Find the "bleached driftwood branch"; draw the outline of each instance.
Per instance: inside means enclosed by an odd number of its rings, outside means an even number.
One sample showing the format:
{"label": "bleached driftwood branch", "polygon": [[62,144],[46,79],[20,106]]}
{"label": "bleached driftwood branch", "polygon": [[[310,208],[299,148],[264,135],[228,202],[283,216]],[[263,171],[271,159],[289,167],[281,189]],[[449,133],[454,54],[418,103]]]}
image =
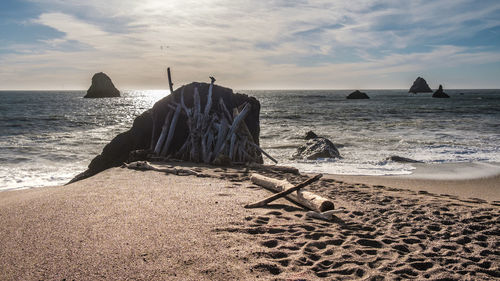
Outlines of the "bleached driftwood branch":
{"label": "bleached driftwood branch", "polygon": [[[298,204],[311,210],[318,212],[322,212],[334,209],[334,205],[332,201],[328,199],[307,191],[298,191],[294,193],[287,195],[287,198]],[[281,192],[294,187],[294,185],[290,183],[286,180],[279,180],[272,178],[267,177],[259,174],[252,174],[251,181],[255,184],[261,186],[274,192]]]}
{"label": "bleached driftwood branch", "polygon": [[307,179],[307,180],[293,187],[284,190],[274,195],[255,203],[246,205],[245,208],[254,208],[263,206],[268,204],[269,203],[278,199],[286,196],[296,191],[298,192],[300,189],[318,180],[324,175],[320,174],[319,174],[315,176],[315,177]]}
{"label": "bleached driftwood branch", "polygon": [[168,132],[171,116],[172,118],[173,113],[174,112],[170,111],[168,112],[163,125],[162,128],[161,134],[157,142],[154,150],[155,154],[159,154],[161,150],[162,146]]}
{"label": "bleached driftwood branch", "polygon": [[146,161],[136,161],[138,162],[133,162],[128,164],[124,164],[124,167],[131,169],[138,170],[147,171],[145,170],[150,170],[168,173],[168,174],[183,175],[193,175],[198,176],[203,175],[199,173],[189,169],[170,168],[164,167],[158,167],[153,165]]}
{"label": "bleached driftwood branch", "polygon": [[160,155],[162,156],[166,156],[167,153],[173,138],[173,137],[177,123],[181,110],[181,106],[182,105],[178,104],[173,115],[173,117],[168,133],[167,139],[163,148]]}

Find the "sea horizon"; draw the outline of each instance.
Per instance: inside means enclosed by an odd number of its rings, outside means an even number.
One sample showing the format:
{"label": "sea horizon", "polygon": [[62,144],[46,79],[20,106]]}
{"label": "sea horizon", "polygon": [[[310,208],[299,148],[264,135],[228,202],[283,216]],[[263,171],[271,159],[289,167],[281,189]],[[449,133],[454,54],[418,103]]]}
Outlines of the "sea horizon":
{"label": "sea horizon", "polygon": [[[328,90],[337,91],[349,91],[360,90],[367,91],[371,90],[376,91],[386,90],[403,91],[409,88],[240,88],[242,89],[237,88],[233,89],[234,92],[243,91],[330,91]],[[64,92],[62,91],[76,92],[87,91],[89,87],[82,89],[38,89],[0,89],[0,92],[7,92],[11,91],[16,92]],[[164,88],[128,88],[118,89],[122,92],[133,91],[170,91],[167,86]],[[496,88],[473,88],[444,88],[445,91],[448,90],[456,91],[461,90],[500,90],[500,87]],[[429,92],[427,93],[416,93],[419,94],[433,94]],[[190,83],[185,83],[180,86],[185,85]],[[430,88],[436,90],[439,88],[434,88]]]}

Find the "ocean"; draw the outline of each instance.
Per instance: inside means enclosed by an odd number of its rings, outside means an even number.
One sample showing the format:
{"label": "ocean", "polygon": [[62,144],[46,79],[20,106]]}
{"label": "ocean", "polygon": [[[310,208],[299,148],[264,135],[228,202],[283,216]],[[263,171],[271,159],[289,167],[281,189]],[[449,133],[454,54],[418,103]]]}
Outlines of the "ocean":
{"label": "ocean", "polygon": [[[372,98],[368,100],[348,100],[344,98],[353,90],[318,90],[236,91],[257,97],[261,104],[261,147],[283,164],[297,167],[304,172],[315,172],[358,175],[403,175],[412,173],[415,165],[386,161],[387,156],[397,155],[429,163],[500,163],[500,90],[459,90],[444,90],[450,95],[451,99],[433,99],[430,94],[408,94],[406,90],[363,90]],[[67,182],[77,174],[85,170],[90,162],[114,136],[129,129],[135,117],[153,106],[155,102],[167,95],[169,91],[154,90],[150,91],[131,90],[122,92],[122,98],[84,99],[85,91],[0,91],[0,190],[59,185]],[[339,160],[298,161],[290,159],[297,147],[305,142],[303,136],[310,130],[329,139],[337,146],[343,158]]]}

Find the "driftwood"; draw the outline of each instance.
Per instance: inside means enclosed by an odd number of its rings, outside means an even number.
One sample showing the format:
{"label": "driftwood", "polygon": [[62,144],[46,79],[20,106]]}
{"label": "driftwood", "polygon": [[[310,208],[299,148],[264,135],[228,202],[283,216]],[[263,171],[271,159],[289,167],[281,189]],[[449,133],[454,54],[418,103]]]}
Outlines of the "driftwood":
{"label": "driftwood", "polygon": [[334,216],[335,213],[340,213],[344,211],[342,210],[331,210],[320,213],[313,211],[311,211],[307,212],[305,218],[313,218],[328,221],[333,221],[335,217]]}
{"label": "driftwood", "polygon": [[290,173],[295,175],[299,175],[300,174],[298,169],[294,167],[285,166],[271,165],[267,165],[255,163],[250,163],[248,166],[251,168],[258,169],[275,172],[280,173]]}
{"label": "driftwood", "polygon": [[246,205],[245,208],[254,208],[263,206],[268,204],[269,203],[285,196],[292,193],[292,192],[297,191],[297,192],[302,188],[318,180],[324,175],[320,174],[319,174],[314,177],[307,180],[291,188],[285,190],[267,198],[258,202],[251,204]]}
{"label": "driftwood", "polygon": [[278,161],[267,153],[254,143],[250,143],[250,145],[251,145],[261,152],[263,154],[266,156],[272,161],[277,164],[278,162]]}
{"label": "driftwood", "polygon": [[170,67],[168,67],[167,70],[168,79],[169,85],[170,93],[173,93],[173,85],[171,75]]}
{"label": "driftwood", "polygon": [[[287,195],[287,198],[296,203],[313,211],[322,212],[334,209],[334,205],[332,201],[328,199],[307,191],[298,191],[298,192]],[[280,192],[294,187],[294,185],[290,183],[286,180],[279,180],[272,178],[267,177],[259,174],[252,174],[251,181],[255,184],[261,186],[274,192]]]}
{"label": "driftwood", "polygon": [[161,156],[165,156],[167,153],[173,138],[173,137],[177,123],[181,110],[181,106],[179,103],[176,108],[174,115],[173,113],[173,118],[169,129],[167,139],[165,142],[165,144],[160,154]]}
{"label": "driftwood", "polygon": [[157,142],[154,150],[155,154],[159,154],[161,150],[162,146],[163,143],[167,135],[170,125],[170,119],[172,118],[173,112],[171,111],[169,111],[165,119],[165,121],[162,127],[161,135],[160,136]]}
{"label": "driftwood", "polygon": [[146,161],[136,161],[138,162],[134,162],[127,164],[126,163],[122,166],[131,169],[144,171],[149,170],[157,171],[166,173],[170,174],[181,175],[187,175],[204,176],[204,175],[189,169],[170,168],[164,167],[158,167],[153,165]]}
{"label": "driftwood", "polygon": [[[194,86],[192,95],[193,99],[192,107],[188,108],[185,102],[184,92],[185,88],[181,88],[180,103],[173,101],[167,104],[168,112],[163,125],[160,130],[157,120],[153,125],[153,138],[151,142],[151,149],[155,142],[154,151],[155,156],[160,156],[167,159],[177,159],[195,162],[216,163],[255,163],[264,154],[276,163],[277,161],[266,153],[257,145],[244,121],[251,109],[250,103],[240,104],[241,113],[238,108],[232,108],[230,113],[223,99],[219,98],[218,102],[214,102],[213,93],[215,78],[211,77],[208,93],[202,93],[207,98],[203,105],[198,87]],[[188,137],[176,152],[171,148],[177,123],[181,114],[185,117],[181,120],[187,120]],[[169,68],[169,85],[172,86]],[[161,130],[160,136],[155,136]]]}

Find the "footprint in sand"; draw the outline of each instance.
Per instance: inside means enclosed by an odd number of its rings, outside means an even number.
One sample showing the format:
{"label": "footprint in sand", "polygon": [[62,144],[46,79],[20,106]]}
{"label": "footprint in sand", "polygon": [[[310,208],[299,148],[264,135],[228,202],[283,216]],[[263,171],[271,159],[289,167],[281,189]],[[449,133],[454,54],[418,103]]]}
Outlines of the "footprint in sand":
{"label": "footprint in sand", "polygon": [[382,247],[382,243],[376,240],[368,239],[359,239],[355,242],[358,244],[367,247],[377,248],[381,248]]}
{"label": "footprint in sand", "polygon": [[262,242],[261,245],[262,245],[268,248],[274,248],[278,246],[278,240],[273,239],[271,240],[267,240]]}

